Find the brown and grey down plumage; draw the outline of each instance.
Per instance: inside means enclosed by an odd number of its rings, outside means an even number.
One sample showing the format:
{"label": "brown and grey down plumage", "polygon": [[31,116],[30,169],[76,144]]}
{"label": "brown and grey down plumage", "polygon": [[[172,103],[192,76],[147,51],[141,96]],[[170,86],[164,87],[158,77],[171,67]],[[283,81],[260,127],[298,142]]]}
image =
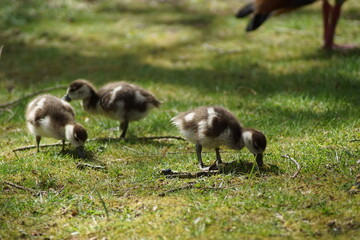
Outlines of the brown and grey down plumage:
{"label": "brown and grey down plumage", "polygon": [[[263,153],[266,147],[266,137],[260,132],[251,128],[243,128],[234,115],[222,107],[216,106],[212,106],[208,107],[200,107],[196,109],[182,113],[172,119],[173,124],[178,128],[183,136],[189,141],[195,143],[198,162],[200,169],[207,170],[216,169],[218,164],[222,162],[220,155],[219,148],[220,146],[224,145],[232,149],[240,150],[245,146],[256,156],[256,160],[260,168],[263,164]],[[213,165],[209,166],[204,165],[201,157],[202,147],[215,149],[216,153],[216,161]]]}
{"label": "brown and grey down plumage", "polygon": [[115,82],[107,84],[98,90],[88,81],[80,79],[73,82],[69,87],[66,94],[63,99],[67,101],[76,100],[82,100],[84,110],[94,114],[100,114],[112,119],[120,121],[120,128],[121,132],[120,139],[125,137],[129,122],[133,121],[137,121],[145,117],[152,108],[159,107],[161,103],[154,96],[154,95],[138,86],[124,82]]}
{"label": "brown and grey down plumage", "polygon": [[37,97],[28,104],[26,111],[26,116],[27,128],[29,129],[30,133],[36,136],[37,148],[38,152],[41,137],[49,137],[61,140],[63,140],[63,151],[64,149],[64,144],[66,138],[72,145],[76,147],[78,151],[79,157],[84,157],[84,145],[87,139],[87,133],[83,126],[75,122],[75,114],[73,108],[67,102],[51,95],[46,94]]}

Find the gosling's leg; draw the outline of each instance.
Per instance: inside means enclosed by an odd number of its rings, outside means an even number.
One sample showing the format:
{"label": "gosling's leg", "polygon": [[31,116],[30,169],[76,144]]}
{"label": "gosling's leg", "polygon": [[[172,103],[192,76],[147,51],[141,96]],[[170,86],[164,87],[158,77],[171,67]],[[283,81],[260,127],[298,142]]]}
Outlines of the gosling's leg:
{"label": "gosling's leg", "polygon": [[215,148],[216,154],[216,161],[217,165],[221,163],[222,163],[222,162],[220,154],[220,149],[219,148]]}
{"label": "gosling's leg", "polygon": [[62,150],[60,151],[64,152],[65,148],[65,139],[63,139],[62,142]]}
{"label": "gosling's leg", "polygon": [[218,165],[222,163],[221,157],[220,154],[220,150],[219,148],[215,148],[216,154],[216,160],[209,168],[209,170],[218,170]]}
{"label": "gosling's leg", "polygon": [[213,170],[212,169],[212,165],[210,166],[205,166],[202,160],[202,155],[201,157],[202,149],[202,145],[198,144],[196,144],[196,152],[199,166],[200,170],[205,171]]}
{"label": "gosling's leg", "polygon": [[202,152],[202,145],[198,144],[196,144],[196,151],[198,163],[199,164],[199,168],[202,170],[208,170],[203,163],[201,154]]}
{"label": "gosling's leg", "polygon": [[124,121],[120,123],[119,130],[123,132],[121,133],[120,138],[125,138],[126,133],[128,126],[129,122],[128,120],[124,120]]}
{"label": "gosling's leg", "polygon": [[39,149],[40,139],[41,141],[41,136],[36,136],[37,150],[37,152],[41,151]]}

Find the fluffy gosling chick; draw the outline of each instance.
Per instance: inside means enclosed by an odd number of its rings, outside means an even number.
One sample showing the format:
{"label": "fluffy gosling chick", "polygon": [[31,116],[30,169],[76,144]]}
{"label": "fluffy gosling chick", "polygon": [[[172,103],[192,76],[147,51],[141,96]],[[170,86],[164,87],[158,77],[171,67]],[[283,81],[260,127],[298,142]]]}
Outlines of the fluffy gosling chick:
{"label": "fluffy gosling chick", "polygon": [[83,158],[85,157],[84,146],[88,136],[85,128],[74,121],[75,114],[71,105],[63,100],[51,95],[42,95],[37,97],[28,104],[26,111],[26,121],[27,127],[31,134],[36,135],[37,150],[39,153],[39,146],[41,137],[49,137],[61,140],[63,141],[62,151],[63,149],[64,151],[65,139],[69,141],[77,150],[79,157]]}
{"label": "fluffy gosling chick", "polygon": [[[196,144],[196,152],[199,166],[201,170],[210,170],[217,169],[219,164],[222,162],[219,150],[220,145],[224,145],[232,149],[241,150],[245,145],[256,157],[256,161],[259,167],[263,167],[263,153],[265,150],[267,142],[263,133],[251,128],[243,128],[234,115],[222,107],[216,106],[212,106],[208,107],[200,107],[196,109],[182,113],[172,119],[173,124],[179,129],[181,133],[187,140]],[[202,147],[213,149],[216,151],[216,161],[210,166],[205,166],[203,163],[201,154],[202,150]]]}
{"label": "fluffy gosling chick", "polygon": [[137,121],[145,117],[152,108],[159,107],[161,103],[154,96],[154,95],[138,86],[124,82],[115,82],[107,84],[98,90],[88,81],[86,80],[79,79],[70,84],[66,94],[63,99],[67,101],[76,100],[82,100],[82,105],[85,111],[95,114],[100,114],[112,119],[120,121],[119,129],[121,133],[120,138],[124,138],[130,121]]}

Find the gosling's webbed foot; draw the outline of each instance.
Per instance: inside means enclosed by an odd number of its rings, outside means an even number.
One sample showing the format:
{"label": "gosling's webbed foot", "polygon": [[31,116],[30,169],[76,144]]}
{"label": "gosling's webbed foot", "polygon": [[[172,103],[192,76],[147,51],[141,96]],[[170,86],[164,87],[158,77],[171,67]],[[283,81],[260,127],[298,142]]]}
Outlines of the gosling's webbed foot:
{"label": "gosling's webbed foot", "polygon": [[219,170],[219,166],[216,162],[214,165],[213,163],[210,167],[209,165],[209,170]]}
{"label": "gosling's webbed foot", "polygon": [[216,162],[214,163],[213,164],[209,166],[205,166],[204,164],[204,166],[200,166],[200,168],[203,172],[204,171],[219,170],[219,166]]}
{"label": "gosling's webbed foot", "polygon": [[199,168],[201,169],[199,170],[204,171],[210,171],[211,170],[211,166],[204,166]]}

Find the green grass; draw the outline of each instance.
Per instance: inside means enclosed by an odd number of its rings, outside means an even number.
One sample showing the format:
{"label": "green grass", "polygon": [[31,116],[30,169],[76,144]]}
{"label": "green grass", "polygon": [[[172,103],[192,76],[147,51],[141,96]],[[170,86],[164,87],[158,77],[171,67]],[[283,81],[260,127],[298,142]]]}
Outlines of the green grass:
{"label": "green grass", "polygon": [[[108,82],[124,80],[135,83],[153,92],[164,103],[159,110],[155,110],[144,120],[129,124],[129,137],[146,136],[179,135],[169,120],[179,112],[204,105],[222,105],[234,113],[245,126],[254,127],[264,132],[269,141],[264,161],[276,169],[260,173],[256,167],[251,174],[252,155],[245,149],[239,152],[227,149],[222,154],[223,160],[244,168],[239,171],[195,179],[168,179],[160,174],[161,169],[170,168],[177,171],[198,171],[193,145],[184,141],[168,140],[113,142],[87,142],[86,147],[88,160],[74,159],[72,147],[66,154],[59,154],[60,147],[43,148],[37,155],[34,149],[13,154],[14,148],[35,143],[35,139],[25,129],[24,111],[29,98],[14,107],[0,111],[0,181],[9,181],[25,187],[49,192],[40,196],[10,186],[2,182],[0,186],[0,239],[88,239],[92,237],[114,239],[310,239],[360,239],[360,220],[359,195],[349,195],[348,191],[359,171],[359,142],[351,140],[360,138],[360,65],[359,50],[348,52],[327,52],[320,49],[322,31],[321,4],[317,3],[295,12],[269,19],[258,31],[248,34],[243,31],[248,21],[233,18],[235,10],[243,4],[238,1],[157,1],[133,0],[79,1],[2,0],[0,4],[0,45],[4,45],[0,63],[0,103],[14,100],[34,91],[58,85],[66,85],[78,78],[88,79],[98,86]],[[336,37],[337,43],[354,43],[360,46],[359,17],[360,4],[356,1],[347,1],[344,6]],[[119,132],[110,130],[119,124],[115,121],[86,114],[78,102],[73,102],[78,121],[86,127],[90,137],[116,137]],[[76,165],[79,161],[106,166],[108,170],[77,169]],[[297,170],[294,163],[280,156],[289,154],[303,167],[296,178],[289,178]],[[216,157],[212,150],[204,154],[207,163]],[[50,93],[60,97],[64,95],[64,90],[57,90]],[[53,139],[44,139],[42,143],[54,143]]]}

